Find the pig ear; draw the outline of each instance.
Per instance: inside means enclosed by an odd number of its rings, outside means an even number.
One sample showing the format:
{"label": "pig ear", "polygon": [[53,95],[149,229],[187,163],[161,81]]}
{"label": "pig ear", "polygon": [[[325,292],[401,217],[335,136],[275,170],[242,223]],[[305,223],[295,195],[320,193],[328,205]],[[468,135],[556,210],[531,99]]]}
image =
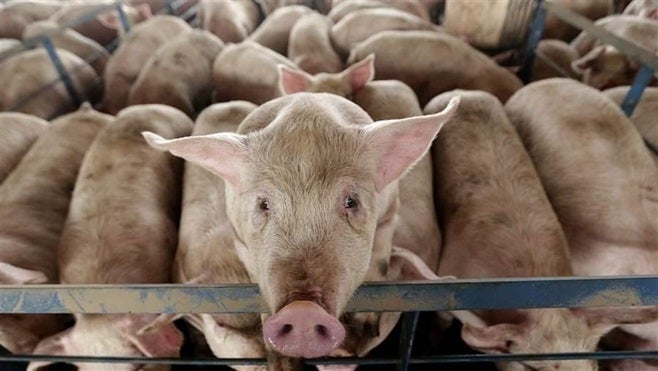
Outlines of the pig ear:
{"label": "pig ear", "polygon": [[186,137],[168,140],[150,132],[141,132],[146,140],[152,147],[164,151],[168,151],[174,155],[182,158],[196,165],[200,166],[221,177],[226,181],[234,186],[238,186],[240,169],[247,155],[247,149],[245,143],[245,136],[233,133],[220,133],[208,135]]}
{"label": "pig ear", "polygon": [[344,80],[349,82],[353,92],[360,90],[368,82],[373,80],[375,73],[374,61],[376,54],[372,53],[362,60],[350,66],[341,73]]}
{"label": "pig ear", "polygon": [[419,256],[407,249],[394,246],[392,249],[387,277],[390,280],[437,280],[441,279],[431,270]]}
{"label": "pig ear", "polygon": [[183,336],[173,323],[167,322],[162,322],[150,323],[138,328],[143,323],[139,317],[132,316],[125,319],[123,325],[125,327],[123,332],[127,339],[141,351],[145,355],[149,357],[178,357],[183,343]]}
{"label": "pig ear", "polygon": [[[79,353],[75,351],[75,350],[71,341],[71,334],[74,328],[69,328],[69,329],[41,340],[32,353],[35,355],[43,355],[62,356]],[[26,371],[35,371],[43,369],[54,362],[46,361],[34,361],[29,363]]]}
{"label": "pig ear", "polygon": [[143,3],[136,6],[135,7],[139,16],[139,19],[144,20],[146,20],[152,17],[153,17],[153,15],[151,7],[147,3]]}
{"label": "pig ear", "polygon": [[463,341],[473,349],[487,353],[509,353],[511,347],[517,344],[522,344],[519,342],[521,335],[521,329],[519,325],[502,323],[496,325],[481,327],[474,326],[467,324],[463,325],[461,334]]}
{"label": "pig ear", "polygon": [[398,179],[426,153],[435,137],[441,128],[456,112],[460,98],[457,96],[452,98],[445,109],[439,113],[396,120],[379,121],[364,127],[364,133],[367,145],[371,148],[376,164],[376,174],[375,185],[378,192],[388,184]]}
{"label": "pig ear", "polygon": [[277,67],[279,75],[279,88],[283,95],[287,95],[307,91],[312,82],[312,76],[303,71],[294,69],[280,63]]}
{"label": "pig ear", "polygon": [[603,54],[605,50],[605,46],[600,46],[593,49],[588,53],[579,59],[572,62],[571,65],[573,71],[579,74],[583,74],[586,69],[590,68],[599,57]]}
{"label": "pig ear", "polygon": [[24,269],[4,262],[0,262],[0,284],[42,284],[48,282],[48,278],[43,272],[39,271]]}
{"label": "pig ear", "polygon": [[116,10],[112,10],[101,14],[95,18],[104,26],[111,29],[117,30],[123,27],[122,26],[119,16]]}
{"label": "pig ear", "polygon": [[629,324],[637,324],[648,323],[658,321],[658,307],[642,307],[638,308],[588,308],[572,309],[575,314],[586,318],[588,324],[594,329],[603,334],[620,325]]}

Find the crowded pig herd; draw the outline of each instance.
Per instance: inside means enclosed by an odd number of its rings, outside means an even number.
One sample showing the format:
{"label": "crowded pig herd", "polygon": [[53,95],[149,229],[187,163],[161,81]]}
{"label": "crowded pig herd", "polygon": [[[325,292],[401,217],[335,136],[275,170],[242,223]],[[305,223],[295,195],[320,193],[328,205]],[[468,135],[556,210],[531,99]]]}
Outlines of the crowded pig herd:
{"label": "crowded pig herd", "polygon": [[[214,284],[257,283],[269,314],[75,314],[73,320],[63,315],[0,315],[0,346],[15,354],[139,357],[180,357],[183,344],[206,349],[218,358],[268,358],[268,366],[236,365],[237,370],[302,370],[304,358],[364,356],[383,343],[399,321],[400,312],[345,312],[347,304],[359,285],[367,281],[658,274],[658,155],[649,149],[658,147],[658,87],[649,87],[630,119],[619,108],[640,65],[615,49],[550,17],[537,52],[553,62],[535,64],[532,83],[524,86],[514,73],[514,51],[490,56],[477,49],[473,37],[440,25],[440,10],[454,5],[456,0],[180,0],[175,13],[197,10],[191,24],[176,15],[163,15],[165,0],[125,0],[121,6],[131,27],[126,30],[116,9],[75,21],[109,0],[9,0],[0,5],[0,122],[0,284]],[[459,322],[461,342],[477,352],[516,354],[658,349],[658,307],[521,309],[439,312],[430,320],[431,350],[445,348],[450,338],[439,336]],[[658,50],[658,0],[557,1],[655,54]],[[657,361],[530,360],[495,364],[497,370],[624,371],[658,370]],[[21,42],[45,35],[50,39],[82,103],[72,99],[43,47],[23,48]],[[139,370],[142,365],[78,363],[79,370]],[[27,370],[46,370],[51,362],[32,361]],[[357,366],[316,366],[320,370],[354,370]]]}

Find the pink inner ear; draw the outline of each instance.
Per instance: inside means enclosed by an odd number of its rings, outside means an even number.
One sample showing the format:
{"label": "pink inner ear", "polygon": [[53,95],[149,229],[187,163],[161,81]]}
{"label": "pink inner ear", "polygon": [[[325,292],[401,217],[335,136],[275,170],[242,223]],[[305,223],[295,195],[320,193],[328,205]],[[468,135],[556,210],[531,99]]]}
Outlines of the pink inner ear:
{"label": "pink inner ear", "polygon": [[42,284],[48,282],[48,278],[43,272],[25,269],[6,263],[0,261],[0,284]]}
{"label": "pink inner ear", "polygon": [[299,92],[303,92],[307,90],[311,85],[311,81],[310,76],[303,72],[295,70],[285,66],[279,66],[280,80],[280,87],[284,95],[285,94],[293,94]]}
{"label": "pink inner ear", "polygon": [[127,334],[129,340],[145,355],[149,357],[178,357],[183,343],[183,336],[179,330],[171,323],[159,325],[145,330],[140,330],[132,334]]}
{"label": "pink inner ear", "polygon": [[367,58],[357,63],[349,68],[349,72],[347,78],[354,93],[364,87],[367,82],[371,81],[374,77],[374,58],[368,56]]}
{"label": "pink inner ear", "polygon": [[97,16],[97,20],[104,26],[108,28],[118,30],[121,26],[119,16],[115,10],[114,10]]}

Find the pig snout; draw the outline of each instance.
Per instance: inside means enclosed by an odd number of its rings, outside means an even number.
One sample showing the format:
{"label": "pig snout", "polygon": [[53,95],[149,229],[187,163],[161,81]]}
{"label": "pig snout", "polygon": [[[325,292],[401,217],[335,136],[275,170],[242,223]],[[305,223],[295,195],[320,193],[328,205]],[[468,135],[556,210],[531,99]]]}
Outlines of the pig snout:
{"label": "pig snout", "polygon": [[265,340],[278,352],[286,356],[295,357],[311,358],[325,356],[335,349],[343,342],[345,335],[345,330],[339,320],[329,314],[319,305],[310,301],[298,300],[290,303],[281,309],[277,313],[265,320],[263,327],[263,335]]}

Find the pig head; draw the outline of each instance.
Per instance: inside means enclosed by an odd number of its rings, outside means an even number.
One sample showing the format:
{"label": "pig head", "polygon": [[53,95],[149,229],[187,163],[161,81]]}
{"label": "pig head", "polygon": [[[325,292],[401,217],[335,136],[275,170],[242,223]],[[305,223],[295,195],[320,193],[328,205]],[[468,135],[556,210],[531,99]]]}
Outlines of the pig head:
{"label": "pig head", "polygon": [[[274,350],[286,356],[310,358],[327,355],[342,344],[346,331],[338,319],[355,290],[367,277],[375,252],[381,246],[390,248],[395,212],[391,218],[391,205],[396,204],[397,180],[426,153],[432,141],[444,123],[449,120],[458,104],[458,97],[442,112],[432,115],[375,122],[358,106],[344,98],[325,93],[299,93],[273,100],[259,107],[247,116],[236,133],[224,133],[167,140],[148,132],[143,133],[146,139],[155,148],[168,151],[216,174],[226,182],[227,213],[234,229],[236,249],[252,280],[257,283],[272,315],[263,322],[263,338]],[[388,229],[388,243],[377,241],[383,229]]]}

